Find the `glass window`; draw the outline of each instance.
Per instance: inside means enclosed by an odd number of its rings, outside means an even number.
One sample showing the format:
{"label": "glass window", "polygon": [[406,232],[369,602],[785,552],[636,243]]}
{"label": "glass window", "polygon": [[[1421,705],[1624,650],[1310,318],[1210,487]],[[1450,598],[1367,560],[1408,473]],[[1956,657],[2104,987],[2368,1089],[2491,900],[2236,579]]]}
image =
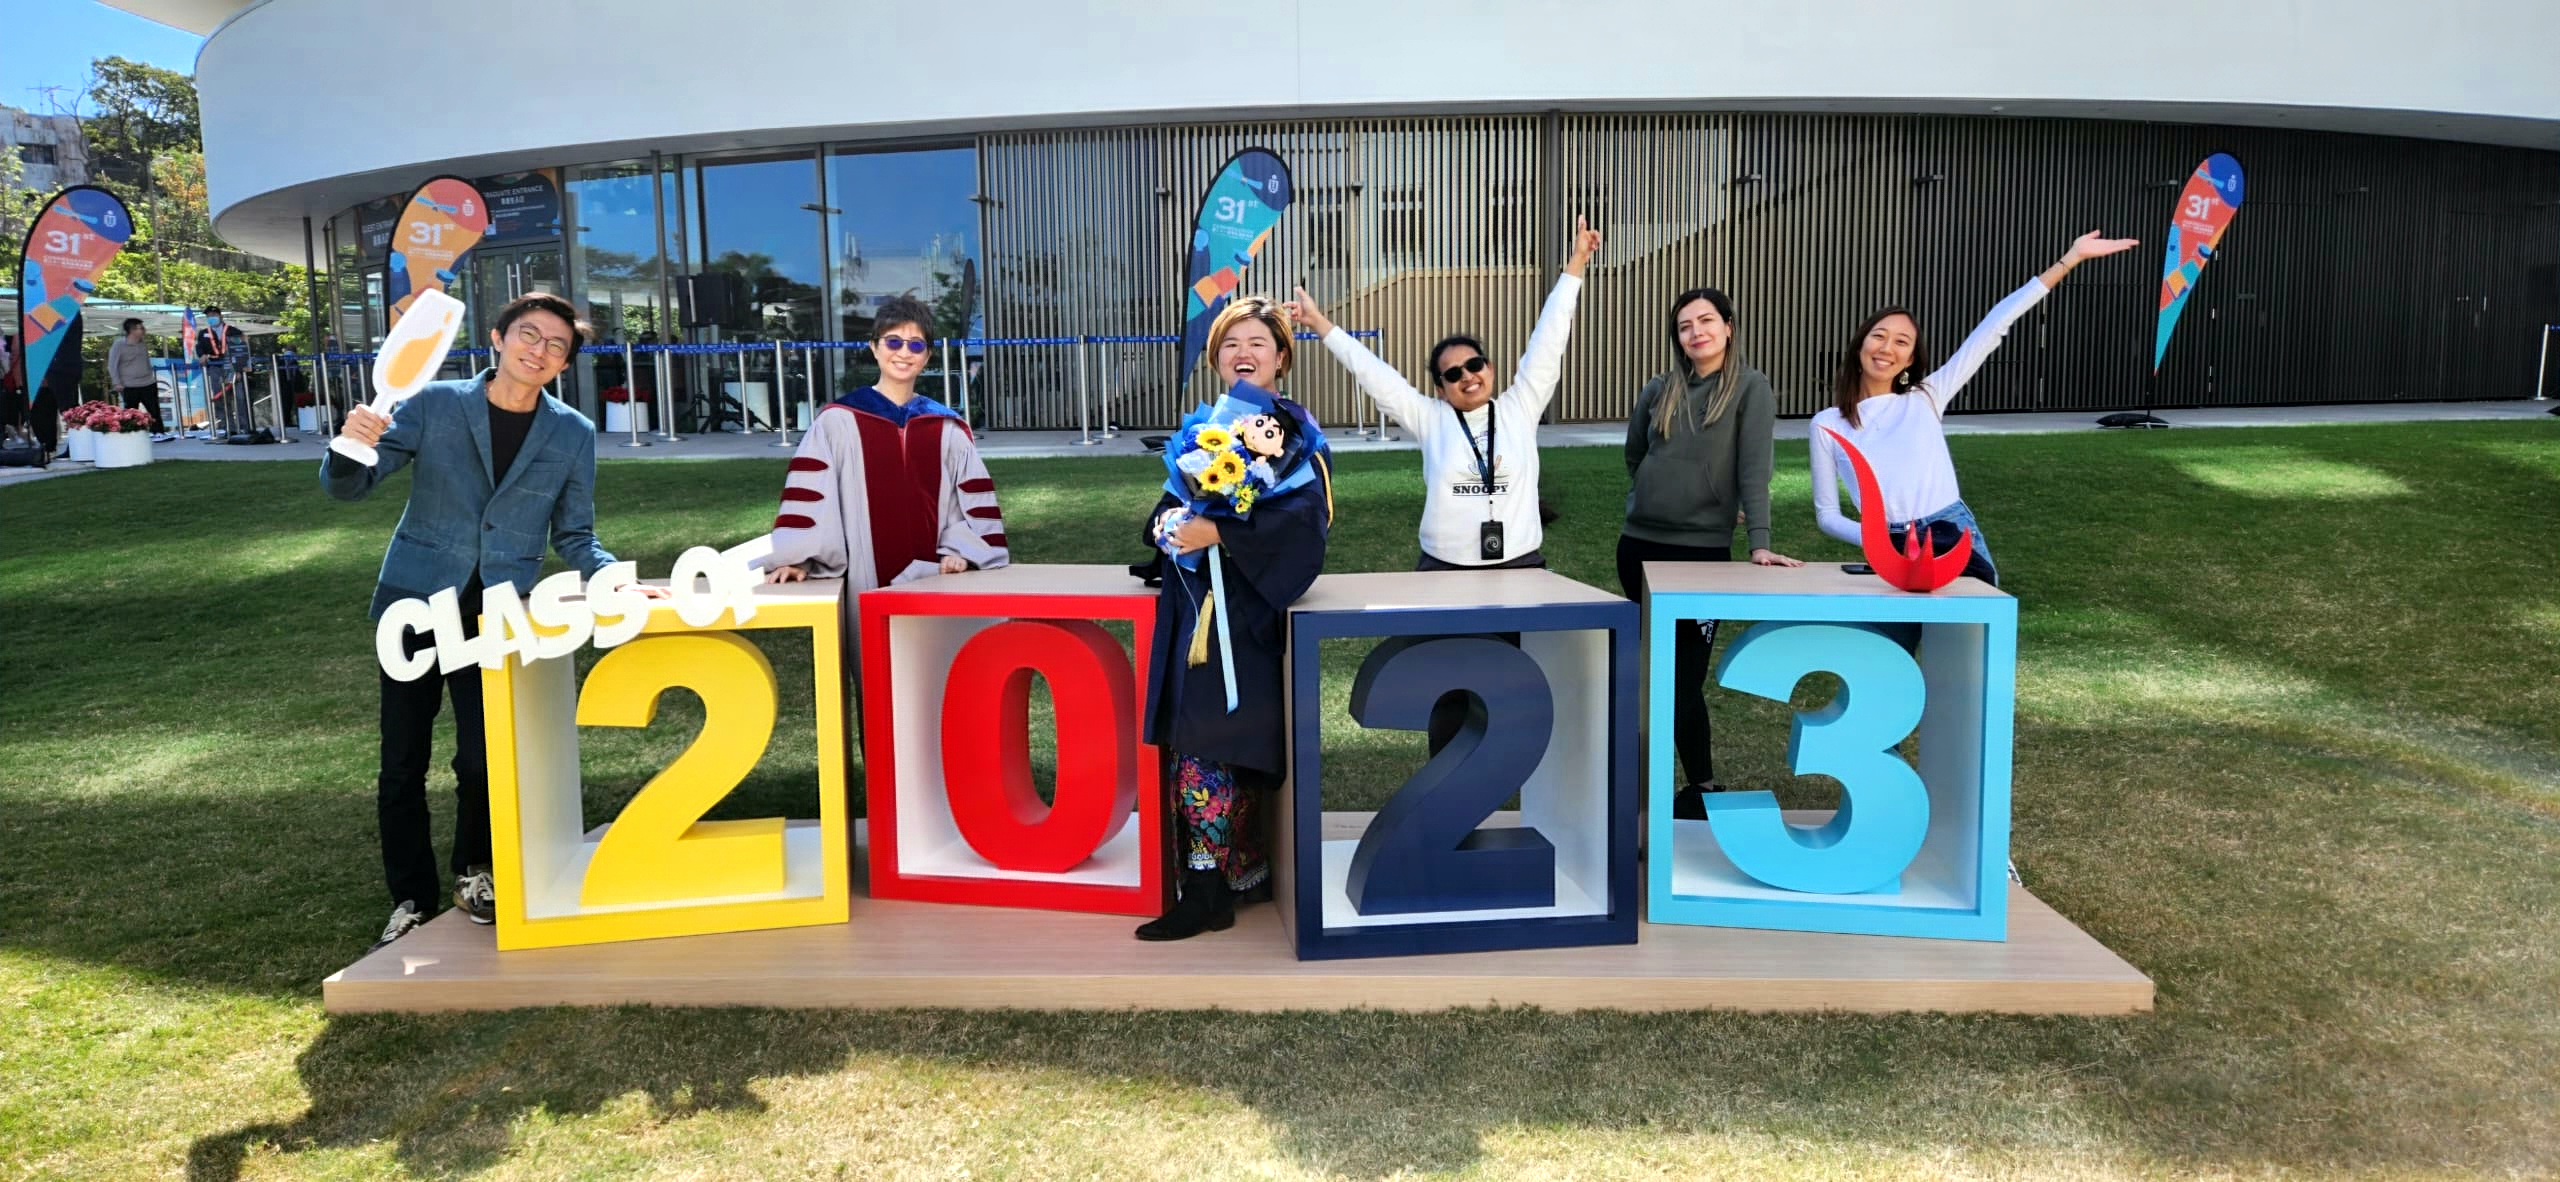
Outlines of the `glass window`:
{"label": "glass window", "polygon": [[[571,297],[595,330],[597,345],[652,344],[671,340],[672,325],[662,308],[657,230],[660,204],[673,184],[662,179],[653,184],[651,165],[643,160],[584,166],[565,170],[563,225]],[[575,384],[582,390],[608,391],[630,387],[621,357],[580,355]],[[637,363],[637,388],[654,403],[658,378],[655,364]]]}
{"label": "glass window", "polygon": [[[879,303],[894,296],[911,295],[935,309],[937,338],[982,336],[983,318],[978,281],[980,261],[977,152],[970,146],[913,150],[836,150],[827,159],[828,244],[833,255],[831,283],[837,340],[869,340]],[[938,351],[922,383],[931,397],[959,406],[956,374],[946,383]],[[867,354],[852,353],[836,385],[839,391],[859,388],[877,376]]]}
{"label": "glass window", "polygon": [[[728,341],[796,341],[818,339],[824,313],[825,247],[817,151],[812,149],[698,159],[693,169],[700,231],[697,262],[700,272],[735,276],[727,290],[740,298],[704,334]],[[801,391],[782,389],[770,351],[708,358],[702,390],[717,393],[685,408],[698,429],[769,429],[785,420],[785,405]],[[693,309],[693,318],[701,319],[707,309]]]}

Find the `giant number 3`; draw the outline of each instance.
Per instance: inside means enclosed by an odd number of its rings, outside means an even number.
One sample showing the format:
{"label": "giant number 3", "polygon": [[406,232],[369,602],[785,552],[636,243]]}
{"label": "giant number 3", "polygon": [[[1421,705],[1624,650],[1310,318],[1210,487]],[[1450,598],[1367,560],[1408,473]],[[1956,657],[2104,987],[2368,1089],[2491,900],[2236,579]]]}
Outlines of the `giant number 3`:
{"label": "giant number 3", "polygon": [[1477,829],[1478,823],[1515,794],[1545,757],[1554,724],[1553,694],[1538,663],[1516,646],[1483,637],[1404,637],[1385,641],[1372,651],[1356,675],[1350,703],[1353,717],[1368,728],[1427,731],[1433,707],[1446,693],[1468,693],[1468,713],[1457,735],[1389,800],[1357,843],[1349,871],[1347,891],[1361,915],[1549,907],[1555,902],[1554,847],[1535,827]]}
{"label": "giant number 3", "polygon": [[1816,672],[1834,672],[1843,684],[1835,700],[1819,711],[1796,714],[1789,746],[1789,760],[1796,775],[1827,775],[1842,784],[1841,806],[1827,823],[1817,827],[1788,826],[1770,792],[1734,792],[1708,797],[1708,822],[1717,841],[1737,869],[1766,884],[1793,891],[1830,894],[1891,893],[1927,838],[1930,801],[1922,777],[1893,750],[1919,725],[1927,694],[1922,671],[1897,642],[1870,628],[1828,623],[1762,623],[1751,628],[1726,651],[1719,674],[1719,685],[1784,703],[1802,678]]}
{"label": "giant number 3", "polygon": [[594,664],[579,698],[578,725],[647,728],[666,689],[692,688],[704,702],[705,725],[693,744],[637,794],[601,838],[586,873],[580,901],[588,907],[660,904],[678,900],[780,893],[787,877],[783,818],[712,822],[699,818],[740,783],[764,754],[778,715],[774,669],[759,648],[735,633],[691,633],[642,638],[609,651]]}

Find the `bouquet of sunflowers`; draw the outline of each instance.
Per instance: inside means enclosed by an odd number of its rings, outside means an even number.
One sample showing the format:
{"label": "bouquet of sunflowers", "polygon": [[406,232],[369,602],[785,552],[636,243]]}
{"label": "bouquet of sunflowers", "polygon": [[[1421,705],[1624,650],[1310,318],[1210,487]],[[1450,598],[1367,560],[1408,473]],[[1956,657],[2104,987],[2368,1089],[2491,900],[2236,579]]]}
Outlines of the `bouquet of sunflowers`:
{"label": "bouquet of sunflowers", "polygon": [[[1267,393],[1249,386],[1243,386],[1186,416],[1164,452],[1169,475],[1164,488],[1182,501],[1184,507],[1165,523],[1158,545],[1188,569],[1197,569],[1201,554],[1178,555],[1172,537],[1184,521],[1196,516],[1249,517],[1258,502],[1315,483],[1319,473],[1304,458],[1311,450],[1306,439],[1293,440],[1281,417],[1289,412],[1278,407]],[[1313,429],[1301,426],[1301,436]]]}

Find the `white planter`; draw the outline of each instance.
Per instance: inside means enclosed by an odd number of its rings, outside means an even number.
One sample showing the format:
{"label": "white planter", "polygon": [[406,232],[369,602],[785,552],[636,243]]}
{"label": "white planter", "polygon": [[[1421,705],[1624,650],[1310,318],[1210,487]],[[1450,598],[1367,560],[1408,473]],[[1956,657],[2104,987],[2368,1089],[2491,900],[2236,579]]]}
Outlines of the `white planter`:
{"label": "white planter", "polygon": [[635,408],[638,418],[638,429],[644,432],[651,429],[648,403],[605,403],[605,417],[603,430],[608,433],[628,434],[633,430],[632,418]]}
{"label": "white planter", "polygon": [[316,434],[319,430],[319,421],[316,407],[297,407],[297,428],[301,433]]}
{"label": "white planter", "polygon": [[152,441],[146,431],[132,431],[113,433],[95,433],[94,448],[96,466],[102,469],[142,466],[152,462]]}
{"label": "white planter", "polygon": [[95,442],[98,433],[86,428],[75,428],[66,432],[70,460],[77,462],[92,462],[96,461]]}

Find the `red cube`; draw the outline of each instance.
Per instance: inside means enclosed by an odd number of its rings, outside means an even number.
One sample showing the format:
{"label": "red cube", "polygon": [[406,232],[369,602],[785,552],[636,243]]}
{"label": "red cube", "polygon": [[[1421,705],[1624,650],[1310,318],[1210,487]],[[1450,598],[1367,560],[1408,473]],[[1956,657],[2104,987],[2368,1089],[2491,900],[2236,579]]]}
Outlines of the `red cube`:
{"label": "red cube", "polygon": [[[1169,903],[1159,753],[1142,739],[1148,661],[1157,595],[1120,566],[1019,566],[935,577],[861,594],[859,609],[871,891],[874,897],[1153,917]],[[1044,803],[1030,772],[1029,696],[1034,675],[1047,681],[1056,715],[1058,763],[1052,802]],[[1124,643],[1104,625],[1125,620],[1132,638]]]}

